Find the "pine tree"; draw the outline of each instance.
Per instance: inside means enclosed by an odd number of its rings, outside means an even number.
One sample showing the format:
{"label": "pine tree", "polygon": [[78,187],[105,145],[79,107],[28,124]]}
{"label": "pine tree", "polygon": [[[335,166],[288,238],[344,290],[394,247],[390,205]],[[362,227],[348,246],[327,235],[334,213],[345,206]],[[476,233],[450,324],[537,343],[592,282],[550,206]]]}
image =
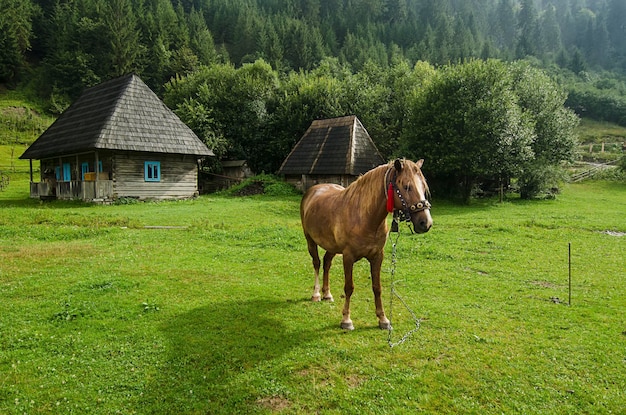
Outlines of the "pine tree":
{"label": "pine tree", "polygon": [[542,51],[541,45],[542,39],[539,30],[538,14],[533,3],[533,0],[522,0],[522,3],[518,21],[519,35],[516,52],[517,58],[524,58],[527,56],[539,56]]}
{"label": "pine tree", "polygon": [[558,52],[562,48],[561,39],[561,33],[559,25],[556,18],[556,8],[551,4],[549,4],[546,9],[542,17],[542,25],[546,48],[547,51],[553,53]]}
{"label": "pine tree", "polygon": [[0,0],[0,36],[0,82],[13,80],[18,76],[21,70],[26,64],[25,58],[25,54],[30,48],[30,42],[33,35],[31,21],[34,8],[29,0]]}
{"label": "pine tree", "polygon": [[108,0],[106,4],[104,17],[104,21],[108,30],[108,35],[110,42],[110,50],[111,70],[110,75],[115,76],[119,76],[134,71],[138,69],[138,61],[143,49],[140,44],[140,35],[137,24],[137,20],[134,14],[131,2],[130,0]]}

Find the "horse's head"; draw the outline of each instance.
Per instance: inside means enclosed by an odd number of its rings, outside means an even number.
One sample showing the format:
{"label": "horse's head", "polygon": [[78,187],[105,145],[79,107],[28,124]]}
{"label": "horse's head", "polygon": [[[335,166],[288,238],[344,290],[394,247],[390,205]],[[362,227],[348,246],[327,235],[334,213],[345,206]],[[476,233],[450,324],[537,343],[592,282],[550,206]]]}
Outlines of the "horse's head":
{"label": "horse's head", "polygon": [[427,198],[429,191],[427,183],[421,171],[421,167],[423,163],[423,159],[416,162],[404,159],[396,159],[393,164],[389,172],[389,181],[393,189],[394,209],[399,215],[401,220],[409,221],[413,224],[413,228],[416,233],[426,233],[431,227],[433,222],[430,213],[430,204]]}

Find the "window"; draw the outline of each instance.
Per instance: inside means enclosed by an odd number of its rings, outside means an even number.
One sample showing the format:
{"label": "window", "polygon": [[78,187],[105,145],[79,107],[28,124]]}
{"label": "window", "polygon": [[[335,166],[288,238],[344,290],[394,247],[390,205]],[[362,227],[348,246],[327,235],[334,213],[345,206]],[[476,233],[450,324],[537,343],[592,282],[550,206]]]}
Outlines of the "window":
{"label": "window", "polygon": [[154,182],[159,182],[161,179],[161,175],[160,162],[154,161],[146,161],[144,165],[145,166],[144,171],[145,181]]}
{"label": "window", "polygon": [[83,162],[81,166],[81,179],[84,180],[85,180],[85,173],[88,173],[89,171],[89,163],[87,162]]}
{"label": "window", "polygon": [[61,168],[60,166],[56,166],[55,169],[55,177],[57,181],[60,181],[61,177]]}
{"label": "window", "polygon": [[62,167],[63,169],[63,181],[71,181],[71,167],[70,163],[63,163]]}

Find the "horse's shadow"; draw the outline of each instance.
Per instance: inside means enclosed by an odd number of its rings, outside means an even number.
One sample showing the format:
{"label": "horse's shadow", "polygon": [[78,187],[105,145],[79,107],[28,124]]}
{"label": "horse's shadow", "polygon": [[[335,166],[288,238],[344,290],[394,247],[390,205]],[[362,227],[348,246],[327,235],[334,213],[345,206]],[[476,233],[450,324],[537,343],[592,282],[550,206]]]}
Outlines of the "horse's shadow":
{"label": "horse's shadow", "polygon": [[[173,319],[162,327],[166,340],[165,361],[159,363],[158,375],[148,384],[140,403],[146,413],[160,413],[166,408],[206,412],[228,412],[248,407],[258,399],[259,390],[275,386],[281,382],[270,378],[274,364],[283,364],[281,357],[297,348],[305,347],[319,335],[316,331],[324,327],[314,327],[302,330],[302,324],[294,324],[294,328],[287,327],[290,319],[296,319],[306,303],[299,301],[262,300],[252,300],[221,302],[194,309]],[[284,372],[290,373],[287,367]]]}

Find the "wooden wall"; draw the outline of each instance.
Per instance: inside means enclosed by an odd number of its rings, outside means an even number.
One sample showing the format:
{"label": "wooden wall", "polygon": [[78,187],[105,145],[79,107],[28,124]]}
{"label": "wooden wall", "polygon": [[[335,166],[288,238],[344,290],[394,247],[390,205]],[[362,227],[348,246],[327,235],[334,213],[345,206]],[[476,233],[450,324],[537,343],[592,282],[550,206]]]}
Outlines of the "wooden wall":
{"label": "wooden wall", "polygon": [[346,187],[356,180],[359,177],[348,175],[308,175],[305,174],[301,175],[285,175],[285,181],[295,186],[300,191],[304,192],[314,185],[321,183],[331,183],[338,184],[344,187]]}
{"label": "wooden wall", "polygon": [[[188,155],[173,155],[161,153],[132,153],[118,153],[114,155],[113,160],[112,178],[114,185],[114,198],[122,198],[126,197],[142,199],[169,199],[190,198],[198,195],[197,174],[197,161],[196,156]],[[145,161],[159,161],[161,168],[161,180],[157,182],[147,182],[144,178],[144,165]]]}

